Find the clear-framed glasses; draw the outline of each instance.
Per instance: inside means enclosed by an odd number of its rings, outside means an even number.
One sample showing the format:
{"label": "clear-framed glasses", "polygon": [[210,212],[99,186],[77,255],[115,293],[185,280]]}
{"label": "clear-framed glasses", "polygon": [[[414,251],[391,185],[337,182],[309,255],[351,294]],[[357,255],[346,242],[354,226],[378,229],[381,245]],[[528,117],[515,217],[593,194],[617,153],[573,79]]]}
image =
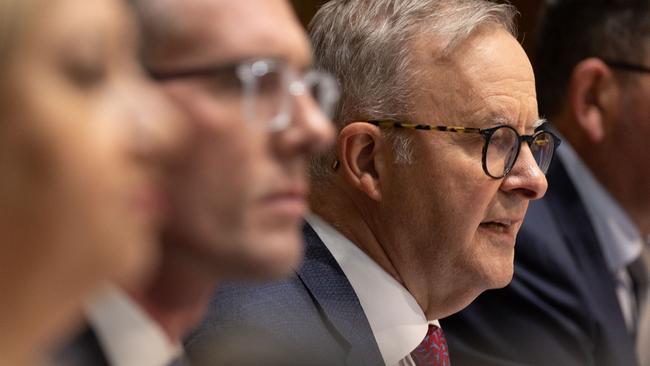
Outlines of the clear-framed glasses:
{"label": "clear-framed glasses", "polygon": [[160,72],[150,71],[150,75],[156,80],[163,81],[181,78],[200,77],[207,77],[214,78],[215,82],[214,88],[225,94],[236,95],[240,100],[245,120],[254,126],[261,126],[272,131],[282,130],[289,126],[293,115],[297,97],[309,96],[324,115],[331,119],[340,95],[337,82],[330,74],[315,70],[300,72],[284,61],[275,59],[255,59],[242,61],[226,65],[171,72]]}
{"label": "clear-framed glasses", "polygon": [[484,129],[479,128],[448,126],[442,126],[386,121],[366,121],[381,128],[400,128],[458,133],[465,133],[480,134],[485,141],[482,152],[482,164],[485,174],[494,179],[501,179],[510,173],[516,162],[520,152],[522,141],[527,143],[538,166],[542,172],[546,174],[554,156],[555,152],[561,141],[556,135],[541,126],[537,128],[535,133],[531,135],[520,135],[513,127],[506,125],[499,125],[495,127]]}

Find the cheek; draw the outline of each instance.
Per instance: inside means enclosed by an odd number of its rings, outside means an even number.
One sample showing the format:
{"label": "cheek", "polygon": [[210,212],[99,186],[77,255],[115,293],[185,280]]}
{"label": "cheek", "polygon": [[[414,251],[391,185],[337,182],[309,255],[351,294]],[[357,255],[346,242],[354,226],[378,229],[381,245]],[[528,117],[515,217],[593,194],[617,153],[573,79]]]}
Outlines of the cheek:
{"label": "cheek", "polygon": [[170,191],[173,199],[172,206],[173,215],[171,221],[180,226],[178,229],[201,245],[213,246],[222,244],[238,243],[247,220],[247,213],[255,198],[255,192],[260,180],[257,176],[256,142],[254,136],[249,136],[243,128],[230,128],[231,124],[220,124],[199,120],[200,116],[193,115],[192,123],[198,125],[196,138],[189,143],[192,147],[178,171],[172,173]]}
{"label": "cheek", "polygon": [[485,218],[496,199],[498,188],[498,183],[489,180],[484,174],[467,169],[463,170],[462,166],[456,166],[447,171],[443,178],[439,179],[439,184],[434,197],[436,205],[431,207],[431,224],[436,230],[444,249],[455,248],[458,256],[466,256],[467,252],[475,251],[480,244],[476,242],[478,227]]}

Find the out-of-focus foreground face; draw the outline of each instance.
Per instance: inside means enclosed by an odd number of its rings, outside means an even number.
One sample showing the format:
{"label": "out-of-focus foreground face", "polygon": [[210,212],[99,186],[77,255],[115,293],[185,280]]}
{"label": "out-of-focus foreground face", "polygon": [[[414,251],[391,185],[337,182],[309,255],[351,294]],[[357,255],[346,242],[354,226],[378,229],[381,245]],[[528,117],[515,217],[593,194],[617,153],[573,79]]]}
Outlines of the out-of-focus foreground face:
{"label": "out-of-focus foreground face", "polygon": [[[171,241],[186,248],[222,277],[272,277],[287,273],[297,265],[302,253],[301,227],[306,208],[307,181],[306,174],[306,155],[325,147],[333,137],[332,126],[308,95],[295,97],[292,120],[286,130],[270,131],[266,120],[252,121],[245,119],[241,82],[234,73],[207,73],[161,81],[161,86],[184,111],[196,133],[184,166],[173,175],[171,183],[174,192],[173,217],[169,231]],[[168,73],[216,68],[247,60],[265,58],[280,60],[300,73],[311,63],[308,41],[286,0],[249,0],[245,1],[211,0],[166,1],[169,14],[174,14],[182,31],[172,43],[162,39],[146,45],[144,55],[146,66],[157,72]]]}
{"label": "out-of-focus foreground face", "polygon": [[[503,179],[492,179],[484,173],[481,162],[484,140],[479,134],[413,133],[415,158],[413,164],[395,165],[382,189],[382,210],[386,222],[396,223],[389,228],[389,254],[405,285],[421,304],[442,304],[444,313],[426,314],[439,317],[458,311],[486,289],[505,286],[512,277],[515,239],[530,200],[542,197],[548,184],[526,144],[521,144],[521,151],[513,170]],[[532,134],[538,118],[533,72],[525,53],[514,37],[501,28],[489,27],[476,32],[448,56],[432,65],[430,55],[435,51],[424,37],[415,43],[422,72],[421,85],[413,85],[421,91],[413,112],[414,122],[443,125],[488,128],[503,124],[512,126],[521,134]]]}
{"label": "out-of-focus foreground face", "polygon": [[181,126],[171,106],[144,76],[136,56],[138,39],[133,17],[126,4],[119,0],[80,1],[76,0],[35,0],[24,3],[29,10],[17,33],[11,35],[11,44],[3,58],[0,92],[0,225],[3,235],[0,258],[0,278],[2,333],[13,339],[15,353],[26,347],[29,354],[37,354],[37,344],[65,328],[84,297],[105,280],[130,281],[153,264],[156,232],[161,216],[161,193],[157,182],[160,168],[180,142]]}

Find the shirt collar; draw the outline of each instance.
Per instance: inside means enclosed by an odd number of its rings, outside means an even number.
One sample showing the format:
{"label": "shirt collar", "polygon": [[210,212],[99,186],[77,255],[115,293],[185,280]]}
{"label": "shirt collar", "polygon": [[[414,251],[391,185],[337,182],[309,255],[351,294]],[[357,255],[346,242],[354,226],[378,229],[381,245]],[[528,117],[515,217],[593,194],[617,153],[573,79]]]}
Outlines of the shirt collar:
{"label": "shirt collar", "polygon": [[627,214],[611,195],[599,182],[569,144],[564,140],[562,146],[558,151],[558,156],[566,167],[567,173],[573,181],[591,220],[609,269],[613,274],[629,266],[640,254],[644,241],[639,231]]}
{"label": "shirt collar", "polygon": [[331,253],[347,277],[358,298],[372,330],[386,365],[394,365],[407,356],[418,346],[427,334],[429,324],[440,326],[437,320],[429,322],[417,302],[407,289],[398,282],[364,252],[334,228],[319,217],[312,214],[306,219]]}
{"label": "shirt collar", "polygon": [[87,319],[95,332],[111,365],[118,366],[160,366],[167,365],[183,353],[181,345],[172,343],[159,325],[155,322],[134,302],[121,290],[113,286],[108,286],[87,303],[86,308]]}

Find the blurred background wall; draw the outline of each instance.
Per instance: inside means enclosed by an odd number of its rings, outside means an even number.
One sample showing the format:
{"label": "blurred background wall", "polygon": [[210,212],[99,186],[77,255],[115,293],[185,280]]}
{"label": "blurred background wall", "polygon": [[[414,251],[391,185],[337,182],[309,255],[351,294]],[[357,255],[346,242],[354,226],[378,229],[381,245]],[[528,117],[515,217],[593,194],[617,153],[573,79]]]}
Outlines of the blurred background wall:
{"label": "blurred background wall", "polygon": [[[528,53],[532,49],[533,41],[532,34],[535,26],[535,22],[540,5],[543,0],[514,0],[510,2],[519,10],[520,14],[518,20],[519,38]],[[304,26],[306,26],[313,15],[321,5],[328,1],[324,0],[291,0],[294,7]]]}

